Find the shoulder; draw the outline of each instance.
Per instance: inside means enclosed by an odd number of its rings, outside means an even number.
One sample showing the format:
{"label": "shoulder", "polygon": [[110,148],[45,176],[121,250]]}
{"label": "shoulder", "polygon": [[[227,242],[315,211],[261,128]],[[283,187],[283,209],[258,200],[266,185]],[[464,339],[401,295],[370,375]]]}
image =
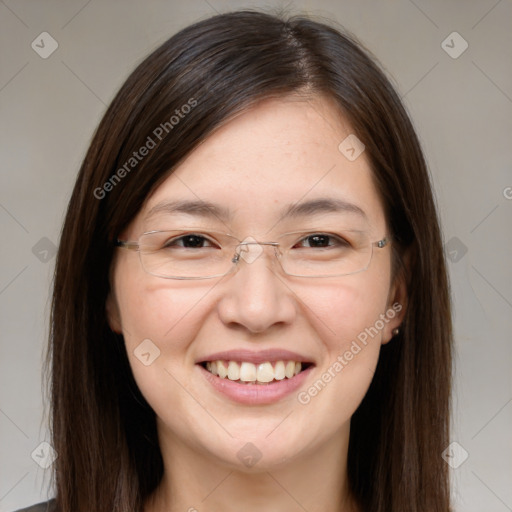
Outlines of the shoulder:
{"label": "shoulder", "polygon": [[51,499],[51,500],[44,502],[39,503],[26,508],[20,509],[13,512],[53,512],[55,509],[55,499]]}

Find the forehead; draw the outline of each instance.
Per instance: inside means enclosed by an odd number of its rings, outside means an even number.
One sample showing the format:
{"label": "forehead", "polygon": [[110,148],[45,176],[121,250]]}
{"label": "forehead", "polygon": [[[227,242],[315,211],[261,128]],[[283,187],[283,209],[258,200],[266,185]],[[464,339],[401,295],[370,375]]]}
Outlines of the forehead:
{"label": "forehead", "polygon": [[[315,214],[315,209],[308,206],[320,199],[329,199],[341,206],[340,213],[355,215],[358,210],[369,224],[378,228],[385,225],[380,198],[373,182],[371,170],[364,152],[354,161],[348,160],[339,149],[339,144],[353,132],[332,101],[325,98],[286,97],[266,100],[246,111],[217,130],[190,154],[155,191],[138,217],[143,224],[167,215],[201,216],[201,212],[217,208],[217,217],[257,229],[267,226],[285,213],[291,213],[291,219],[303,203],[310,203],[301,209],[303,214]],[[190,208],[175,208],[176,203],[193,203]],[[320,206],[319,214],[330,209]],[[171,201],[174,205],[166,206]]]}

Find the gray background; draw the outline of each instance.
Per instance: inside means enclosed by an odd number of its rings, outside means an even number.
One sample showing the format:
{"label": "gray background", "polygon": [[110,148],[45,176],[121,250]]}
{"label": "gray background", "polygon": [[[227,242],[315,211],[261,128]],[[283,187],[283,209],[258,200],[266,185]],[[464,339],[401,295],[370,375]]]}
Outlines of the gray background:
{"label": "gray background", "polygon": [[[452,285],[457,355],[452,440],[461,444],[445,456],[453,466],[453,493],[457,511],[499,512],[512,511],[512,352],[510,340],[512,325],[511,215],[512,211],[512,4],[510,0],[454,1],[351,1],[239,2],[218,0],[154,1],[83,0],[59,1],[0,0],[0,132],[1,156],[0,221],[2,240],[0,275],[1,360],[0,377],[0,511],[8,511],[46,499],[49,470],[43,470],[34,460],[48,460],[48,448],[39,444],[49,439],[41,390],[42,351],[46,342],[51,278],[62,220],[75,177],[93,132],[108,103],[135,64],[166,39],[186,25],[210,15],[240,7],[274,8],[287,6],[291,12],[307,12],[333,19],[351,31],[378,57],[393,80],[411,114],[426,153],[434,182],[442,221]],[[31,47],[32,40],[42,46],[40,34],[46,30],[58,43],[58,49],[45,60]],[[456,30],[469,45],[461,55],[463,40],[448,36]],[[45,35],[44,50],[50,49],[50,41]],[[464,450],[470,455],[462,464]]]}

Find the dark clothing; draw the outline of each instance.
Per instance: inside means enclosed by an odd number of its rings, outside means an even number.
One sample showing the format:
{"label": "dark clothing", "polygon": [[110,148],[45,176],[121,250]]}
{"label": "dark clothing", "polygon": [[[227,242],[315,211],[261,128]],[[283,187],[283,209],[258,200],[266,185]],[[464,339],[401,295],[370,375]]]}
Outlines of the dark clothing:
{"label": "dark clothing", "polygon": [[27,508],[20,509],[14,512],[53,512],[55,507],[55,501],[56,500],[52,499],[51,500],[33,505]]}

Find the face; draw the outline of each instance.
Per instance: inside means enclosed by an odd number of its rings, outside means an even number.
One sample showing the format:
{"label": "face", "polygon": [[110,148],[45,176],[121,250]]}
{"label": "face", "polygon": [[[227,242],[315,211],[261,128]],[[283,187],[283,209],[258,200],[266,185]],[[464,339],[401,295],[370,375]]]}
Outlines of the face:
{"label": "face", "polygon": [[[235,271],[222,277],[200,280],[165,279],[145,273],[136,251],[118,249],[113,270],[113,293],[106,304],[111,327],[123,334],[133,374],[142,393],[156,414],[161,443],[171,450],[179,446],[200,457],[228,466],[251,470],[243,455],[260,457],[257,470],[278,466],[325,449],[336,449],[371,382],[382,344],[390,340],[403,315],[395,301],[402,302],[403,288],[391,279],[391,247],[375,248],[367,270],[344,276],[322,278],[289,276],[283,272],[270,245],[255,246],[257,258],[241,258]],[[231,233],[240,240],[275,241],[281,234],[296,231],[366,233],[372,243],[388,235],[384,211],[365,152],[352,162],[337,147],[352,131],[329,100],[324,98],[304,99],[290,97],[264,101],[223,126],[205,141],[158,188],[120,238],[135,241],[145,231],[199,227],[205,232],[212,230]],[[231,377],[243,366],[244,379],[261,363],[270,362],[275,380],[267,385],[231,382],[207,371],[205,362],[214,360],[233,361]],[[209,217],[198,211],[170,211],[163,208],[147,216],[156,205],[176,201],[207,201],[228,211]],[[282,216],[290,206],[326,198],[350,204],[339,211],[311,208],[305,214]],[[292,378],[282,377],[282,365],[276,361],[300,361],[305,369]],[[297,244],[290,251],[302,250]]]}

